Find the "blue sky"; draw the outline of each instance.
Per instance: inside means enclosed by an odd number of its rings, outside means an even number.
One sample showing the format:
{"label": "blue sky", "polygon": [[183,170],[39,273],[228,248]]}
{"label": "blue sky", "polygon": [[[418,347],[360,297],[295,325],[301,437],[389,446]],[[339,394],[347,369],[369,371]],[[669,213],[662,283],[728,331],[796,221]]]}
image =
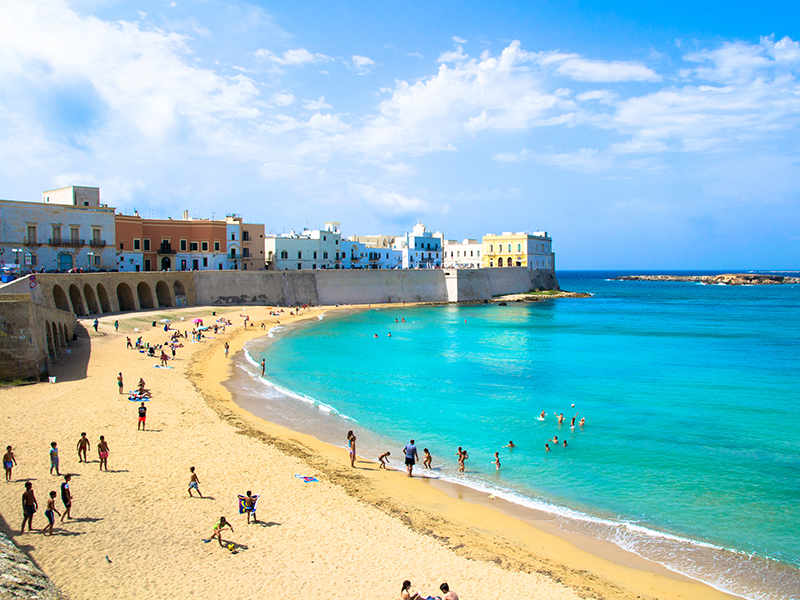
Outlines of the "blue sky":
{"label": "blue sky", "polygon": [[797,4],[667,3],[534,2],[512,3],[249,3],[220,0],[163,0],[131,3],[112,0],[8,0],[0,26],[0,197],[37,200],[41,189],[73,183],[100,186],[104,202],[151,217],[179,216],[184,207],[197,216],[220,216],[235,211],[275,232],[339,220],[345,233],[401,233],[419,219],[451,238],[478,237],[486,232],[546,229],[553,236],[558,268],[800,268],[800,32],[790,30],[800,15]]}

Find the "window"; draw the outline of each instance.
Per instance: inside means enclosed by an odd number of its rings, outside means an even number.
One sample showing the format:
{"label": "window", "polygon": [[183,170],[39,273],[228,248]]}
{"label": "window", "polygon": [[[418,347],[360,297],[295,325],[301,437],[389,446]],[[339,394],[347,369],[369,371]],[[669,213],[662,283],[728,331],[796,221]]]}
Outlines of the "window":
{"label": "window", "polygon": [[136,250],[140,250],[141,248],[141,240],[137,238],[134,238],[133,241],[133,249]]}
{"label": "window", "polygon": [[242,251],[242,255],[245,259],[246,258],[250,257],[250,253],[249,248],[243,248]]}
{"label": "window", "polygon": [[328,257],[328,252],[326,251],[324,252],[323,253],[323,259],[327,259]]}
{"label": "window", "polygon": [[336,246],[337,245],[339,244],[339,240],[337,239],[335,242]]}
{"label": "window", "polygon": [[235,234],[233,231],[231,234],[231,241],[235,241],[236,239]]}
{"label": "window", "polygon": [[519,242],[517,245],[517,252],[520,252],[521,250],[521,245]]}
{"label": "window", "polygon": [[202,251],[207,252],[209,248],[209,245],[207,241],[203,241],[201,244],[201,247]]}
{"label": "window", "polygon": [[236,256],[236,248],[234,247],[232,247],[230,251],[230,256],[231,258],[235,258]]}
{"label": "window", "polygon": [[493,251],[493,245],[490,244],[490,253],[494,252]]}
{"label": "window", "polygon": [[215,241],[214,244],[214,251],[219,251],[220,249],[220,243],[219,241]]}
{"label": "window", "polygon": [[80,230],[78,226],[71,226],[70,229],[70,241],[74,243],[79,243],[79,240]]}
{"label": "window", "polygon": [[208,257],[203,257],[203,267],[207,267],[208,265]]}
{"label": "window", "polygon": [[122,242],[120,242],[119,246],[120,250],[124,250],[124,243]]}
{"label": "window", "polygon": [[242,234],[242,241],[250,241],[250,236],[248,231],[243,231]]}
{"label": "window", "polygon": [[508,252],[510,253],[512,250],[511,244],[509,242],[508,247]]}
{"label": "window", "polygon": [[317,257],[317,253],[315,250],[313,253],[313,258],[316,259]]}
{"label": "window", "polygon": [[316,263],[312,265],[312,267],[315,271],[317,268],[317,267]]}
{"label": "window", "polygon": [[61,241],[61,224],[57,224],[51,225],[51,236],[52,242],[57,243]]}
{"label": "window", "polygon": [[326,241],[327,239],[325,235],[323,235],[323,241]]}
{"label": "window", "polygon": [[99,242],[101,239],[101,228],[97,227],[92,227],[92,240],[95,242]]}
{"label": "window", "polygon": [[301,270],[301,263],[297,263],[297,270]]}
{"label": "window", "polygon": [[150,239],[148,238],[144,239],[143,240],[143,250],[146,251],[150,251]]}
{"label": "window", "polygon": [[169,248],[170,246],[170,239],[164,238],[162,238],[161,241],[161,247],[164,248]]}
{"label": "window", "polygon": [[195,242],[193,241],[189,243],[189,250],[192,251],[197,251],[198,249],[198,242]]}
{"label": "window", "polygon": [[287,259],[288,257],[288,253],[286,250],[282,250],[284,251],[281,251],[280,256],[281,259]]}
{"label": "window", "polygon": [[100,264],[101,257],[98,255],[96,255],[93,257],[95,266],[99,266]]}
{"label": "window", "polygon": [[302,252],[300,251],[297,252],[297,257],[298,259],[302,259]]}
{"label": "window", "polygon": [[493,259],[490,259],[490,265],[488,266],[492,267],[494,266]]}
{"label": "window", "polygon": [[187,240],[185,239],[181,239],[179,243],[180,249],[182,251],[186,251],[187,249]]}

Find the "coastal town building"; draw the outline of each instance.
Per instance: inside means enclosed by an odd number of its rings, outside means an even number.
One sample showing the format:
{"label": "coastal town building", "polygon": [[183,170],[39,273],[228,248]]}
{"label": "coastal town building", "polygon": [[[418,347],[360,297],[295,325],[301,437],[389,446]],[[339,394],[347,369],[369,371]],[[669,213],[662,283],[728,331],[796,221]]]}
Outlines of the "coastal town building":
{"label": "coastal town building", "polygon": [[247,270],[265,270],[265,247],[264,243],[265,231],[265,224],[250,224],[244,223],[242,217],[236,214],[226,216],[227,264],[225,268]]}
{"label": "coastal town building", "polygon": [[100,190],[96,187],[71,186],[42,192],[41,202],[0,200],[0,263],[5,269],[25,273],[36,271],[68,271],[72,269],[82,269],[87,271],[110,270],[115,268],[115,238],[114,209],[100,204]]}
{"label": "coastal town building", "polygon": [[188,211],[184,211],[183,219],[145,219],[136,213],[132,215],[116,214],[117,265],[119,271],[178,271],[201,270],[222,270],[229,267],[226,242],[227,230],[225,221],[189,218]]}
{"label": "coastal town building", "polygon": [[394,248],[402,252],[402,261],[401,265],[403,269],[437,268],[442,266],[442,244],[443,234],[431,232],[421,223],[417,223],[411,231],[400,237],[395,238]]}
{"label": "coastal town building", "polygon": [[443,256],[443,264],[445,268],[479,268],[481,265],[481,258],[482,242],[474,239],[465,239],[460,242],[456,240],[445,240]]}
{"label": "coastal town building", "polygon": [[531,269],[554,270],[554,254],[552,250],[552,241],[545,230],[531,233],[521,232],[516,233],[506,232],[499,234],[488,234],[483,236],[482,247],[481,266],[490,268],[520,266]]}
{"label": "coastal town building", "polygon": [[341,234],[338,222],[326,222],[323,229],[313,230],[306,229],[299,233],[293,232],[277,235],[266,235],[264,239],[264,250],[267,264],[269,269],[278,270],[301,270],[334,269],[342,268],[344,253],[341,247]]}

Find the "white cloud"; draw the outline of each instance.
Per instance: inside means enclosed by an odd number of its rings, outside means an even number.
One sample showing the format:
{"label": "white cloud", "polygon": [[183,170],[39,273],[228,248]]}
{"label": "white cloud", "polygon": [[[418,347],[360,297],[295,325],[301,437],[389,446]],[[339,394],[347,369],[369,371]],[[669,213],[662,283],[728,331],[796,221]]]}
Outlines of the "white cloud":
{"label": "white cloud", "polygon": [[462,46],[458,46],[453,50],[447,51],[442,53],[438,58],[438,62],[443,63],[458,63],[466,60],[469,58],[464,52]]}
{"label": "white cloud", "polygon": [[493,155],[493,160],[502,163],[518,163],[527,160],[530,156],[530,151],[526,148],[516,152],[509,152],[497,153]]}
{"label": "white cloud", "polygon": [[365,56],[359,55],[353,55],[351,58],[353,68],[355,69],[356,73],[360,75],[364,75],[370,72],[376,63],[370,58]]}
{"label": "white cloud", "polygon": [[578,151],[571,152],[548,154],[538,154],[533,158],[538,162],[544,164],[569,170],[587,173],[597,173],[609,170],[614,164],[613,157],[607,155],[596,149],[590,148],[580,148]]}
{"label": "white cloud", "polygon": [[424,55],[420,52],[417,51],[407,52],[407,56],[420,59],[424,58]]}
{"label": "white cloud", "polygon": [[292,105],[295,101],[295,96],[288,92],[280,92],[273,95],[271,99],[272,104],[277,106],[284,107]]}
{"label": "white cloud", "polygon": [[656,82],[661,80],[660,76],[648,67],[638,62],[614,61],[587,59],[577,54],[556,52],[544,52],[536,55],[536,59],[541,65],[553,68],[559,74],[577,81],[594,82],[622,82],[633,81]]}
{"label": "white cloud", "polygon": [[592,101],[605,104],[611,104],[618,98],[618,94],[608,90],[593,90],[576,95],[576,99],[581,102],[588,102]]}
{"label": "white cloud", "polygon": [[313,53],[304,48],[289,49],[278,55],[267,49],[262,48],[255,51],[256,57],[266,60],[281,66],[297,66],[314,63],[324,63],[333,60],[330,56],[320,53]]}
{"label": "white cloud", "polygon": [[307,100],[303,102],[303,108],[310,111],[319,111],[332,108],[332,106],[327,103],[324,96],[321,96],[315,100]]}
{"label": "white cloud", "polygon": [[387,212],[395,216],[412,216],[429,211],[429,205],[421,199],[415,196],[405,195],[397,192],[380,189],[372,185],[358,183],[353,185],[353,187],[360,197],[370,206],[383,212]]}
{"label": "white cloud", "polygon": [[462,45],[467,43],[467,40],[461,37],[453,35],[451,39],[454,43]]}

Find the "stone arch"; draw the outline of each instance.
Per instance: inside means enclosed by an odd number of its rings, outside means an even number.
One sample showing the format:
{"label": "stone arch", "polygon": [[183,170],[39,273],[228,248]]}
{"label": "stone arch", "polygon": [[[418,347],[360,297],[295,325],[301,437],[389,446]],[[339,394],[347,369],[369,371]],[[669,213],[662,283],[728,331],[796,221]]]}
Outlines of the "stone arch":
{"label": "stone arch", "polygon": [[156,296],[159,307],[168,307],[172,306],[172,302],[168,285],[163,281],[158,281],[156,285]]}
{"label": "stone arch", "polygon": [[502,267],[503,265],[503,258],[501,257],[499,258],[498,259],[498,263],[497,261],[498,267]]}
{"label": "stone arch", "polygon": [[82,316],[87,314],[85,310],[84,305],[83,299],[80,290],[76,284],[71,284],[69,288],[69,294],[73,309],[74,313],[79,316]]}
{"label": "stone arch", "polygon": [[58,323],[56,326],[58,336],[60,340],[60,344],[62,348],[66,347],[67,345],[66,333],[64,327],[63,323]]}
{"label": "stone arch", "polygon": [[97,283],[97,295],[100,307],[102,313],[108,313],[112,312],[112,308],[105,288],[102,283]]}
{"label": "stone arch", "polygon": [[171,258],[168,256],[163,256],[161,259],[161,270],[164,271],[170,271],[172,267]]}
{"label": "stone arch", "polygon": [[142,280],[137,286],[137,293],[139,304],[141,309],[145,309],[154,308],[153,296],[152,291],[149,285]]}
{"label": "stone arch", "polygon": [[117,295],[120,311],[131,311],[136,310],[136,306],[133,294],[130,287],[125,283],[120,283],[117,287]]}
{"label": "stone arch", "polygon": [[173,289],[175,297],[175,306],[185,306],[188,304],[187,301],[185,288],[182,282],[177,279],[173,284]]}
{"label": "stone arch", "polygon": [[83,292],[89,314],[98,314],[101,312],[99,308],[94,290],[87,282],[84,286]]}
{"label": "stone arch", "polygon": [[53,290],[53,296],[54,302],[57,308],[63,310],[71,312],[71,307],[64,291],[59,285],[54,285]]}
{"label": "stone arch", "polygon": [[46,322],[45,324],[46,340],[47,344],[48,354],[51,358],[55,357],[56,351],[53,333],[53,326],[52,322]]}

